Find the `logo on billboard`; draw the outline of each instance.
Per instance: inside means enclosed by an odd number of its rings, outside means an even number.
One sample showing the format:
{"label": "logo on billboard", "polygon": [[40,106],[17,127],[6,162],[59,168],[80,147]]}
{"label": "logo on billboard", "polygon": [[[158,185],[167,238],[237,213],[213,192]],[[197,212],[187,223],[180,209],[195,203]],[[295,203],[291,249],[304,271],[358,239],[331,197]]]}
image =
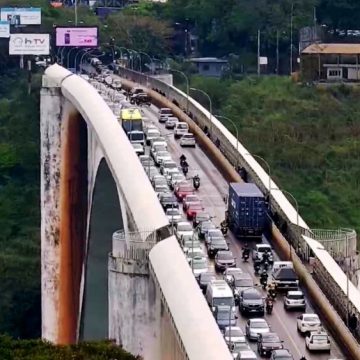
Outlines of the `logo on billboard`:
{"label": "logo on billboard", "polygon": [[48,55],[50,49],[49,34],[10,34],[9,51],[9,55]]}

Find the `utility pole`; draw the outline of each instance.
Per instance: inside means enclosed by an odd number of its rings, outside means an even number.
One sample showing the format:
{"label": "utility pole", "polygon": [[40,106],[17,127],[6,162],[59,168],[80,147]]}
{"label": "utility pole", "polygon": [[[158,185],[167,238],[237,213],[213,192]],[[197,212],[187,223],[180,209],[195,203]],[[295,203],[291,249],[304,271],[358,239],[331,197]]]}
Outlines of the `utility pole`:
{"label": "utility pole", "polygon": [[293,15],[294,3],[292,3],[291,6],[290,26],[290,62],[290,75],[292,74],[293,70]]}
{"label": "utility pole", "polygon": [[74,23],[75,21],[75,26],[77,26],[78,20],[77,8],[77,4],[78,0],[75,0],[74,5],[74,13],[75,17],[74,21],[75,19]]}
{"label": "utility pole", "polygon": [[261,35],[260,30],[259,28],[257,38],[258,42],[257,47],[257,73],[259,77],[261,72],[260,65],[260,41],[261,41],[260,37]]}
{"label": "utility pole", "polygon": [[279,30],[277,30],[276,35],[276,74],[279,75]]}
{"label": "utility pole", "polygon": [[316,11],[316,7],[314,7],[313,16],[314,25],[313,34],[313,41],[315,44],[317,37],[317,20]]}

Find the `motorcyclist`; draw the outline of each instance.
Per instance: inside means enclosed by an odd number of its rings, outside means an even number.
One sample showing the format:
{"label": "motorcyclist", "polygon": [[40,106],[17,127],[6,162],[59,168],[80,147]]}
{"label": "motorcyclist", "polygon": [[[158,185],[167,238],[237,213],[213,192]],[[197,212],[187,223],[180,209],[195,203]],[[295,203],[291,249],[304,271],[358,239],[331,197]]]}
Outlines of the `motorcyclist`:
{"label": "motorcyclist", "polygon": [[264,290],[267,284],[268,276],[268,275],[266,271],[267,270],[263,270],[263,271],[260,276],[260,281],[264,288]]}
{"label": "motorcyclist", "polygon": [[302,360],[306,360],[306,358],[307,357],[303,356],[299,359]]}
{"label": "motorcyclist", "polygon": [[269,315],[272,311],[273,306],[273,302],[272,298],[268,296],[265,301],[266,301],[266,310]]}
{"label": "motorcyclist", "polygon": [[182,170],[185,177],[186,176],[188,172],[188,167],[189,167],[186,161],[185,162],[182,166]]}
{"label": "motorcyclist", "polygon": [[269,264],[270,255],[267,249],[266,249],[262,257],[262,259],[263,263],[268,262]]}
{"label": "motorcyclist", "polygon": [[225,235],[226,235],[228,231],[228,224],[227,219],[224,219],[220,224],[221,230],[224,236]]}
{"label": "motorcyclist", "polygon": [[250,253],[250,250],[247,243],[245,243],[242,251],[242,256],[243,258],[248,257],[249,257]]}
{"label": "motorcyclist", "polygon": [[184,163],[186,163],[187,158],[186,157],[183,153],[180,157],[180,164],[182,167]]}
{"label": "motorcyclist", "polygon": [[200,179],[199,175],[195,175],[193,178],[193,185],[195,189],[198,189],[200,186]]}
{"label": "motorcyclist", "polygon": [[270,285],[269,283],[268,292],[268,297],[270,297],[274,300],[276,297],[276,285],[273,281]]}

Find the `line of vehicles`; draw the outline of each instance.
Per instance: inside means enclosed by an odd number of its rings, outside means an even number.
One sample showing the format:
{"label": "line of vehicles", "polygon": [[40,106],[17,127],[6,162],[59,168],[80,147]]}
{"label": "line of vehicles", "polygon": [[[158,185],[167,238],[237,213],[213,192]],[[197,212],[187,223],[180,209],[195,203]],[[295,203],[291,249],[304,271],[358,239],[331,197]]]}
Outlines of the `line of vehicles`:
{"label": "line of vehicles", "polygon": [[[259,285],[254,283],[254,277],[236,266],[236,259],[229,248],[225,233],[214,224],[213,219],[204,208],[194,186],[182,171],[182,167],[173,160],[169,151],[166,137],[171,135],[180,140],[180,145],[196,146],[195,139],[189,131],[187,124],[174,119],[170,109],[160,109],[158,118],[159,124],[165,124],[165,128],[174,132],[162,136],[157,126],[143,122],[142,113],[138,108],[127,108],[124,103],[119,115],[119,120],[133,145],[136,152],[168,218],[174,234],[177,238],[187,260],[219,327],[223,332],[224,338],[234,359],[256,359],[257,355],[248,343],[255,340],[258,354],[273,359],[289,360],[294,359],[288,350],[284,348],[283,342],[264,318],[266,302]],[[263,195],[254,184],[231,183],[229,187],[228,204],[226,214],[226,224],[236,236],[260,237],[267,225],[267,205]],[[275,262],[270,245],[258,242],[251,251],[255,274],[262,276],[271,270],[272,284],[276,287],[275,299],[278,291],[284,291],[283,303],[286,310],[307,310],[304,294],[298,288],[299,282],[291,262]],[[330,338],[323,328],[317,314],[303,313],[297,317],[297,329],[300,334],[306,334],[305,343],[308,350],[313,351],[319,350],[330,351]],[[244,327],[239,326],[237,308],[245,320],[240,322]],[[191,143],[181,142],[185,135],[191,135]],[[249,252],[243,251],[243,261],[249,261]],[[134,131],[141,132],[142,136],[134,136]],[[267,277],[263,288],[267,290]],[[215,272],[211,269],[214,262]],[[148,145],[148,152],[144,151]]]}

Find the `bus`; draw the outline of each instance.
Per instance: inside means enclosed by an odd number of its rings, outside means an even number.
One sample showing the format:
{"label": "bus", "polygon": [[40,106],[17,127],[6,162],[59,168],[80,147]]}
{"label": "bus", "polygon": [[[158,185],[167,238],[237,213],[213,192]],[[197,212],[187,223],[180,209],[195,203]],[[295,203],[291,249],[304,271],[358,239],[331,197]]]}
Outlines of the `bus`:
{"label": "bus", "polygon": [[122,127],[126,133],[129,138],[131,142],[144,144],[145,140],[145,136],[143,130],[143,122],[141,112],[136,108],[129,108],[121,110],[120,115],[120,119]]}

